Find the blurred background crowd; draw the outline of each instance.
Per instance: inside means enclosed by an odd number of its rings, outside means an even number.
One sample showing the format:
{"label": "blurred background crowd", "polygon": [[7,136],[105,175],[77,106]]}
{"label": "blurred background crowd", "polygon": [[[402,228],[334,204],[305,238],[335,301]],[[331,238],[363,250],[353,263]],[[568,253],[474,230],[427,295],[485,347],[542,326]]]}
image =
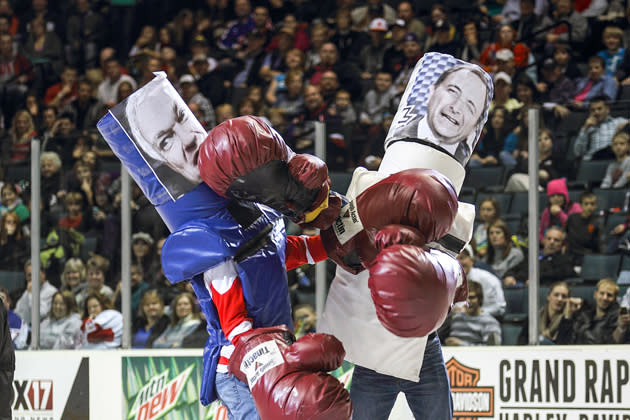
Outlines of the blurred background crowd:
{"label": "blurred background crowd", "polygon": [[[443,52],[484,67],[496,85],[489,118],[467,168],[468,174],[460,199],[478,206],[474,241],[459,257],[472,285],[468,307],[455,307],[439,334],[447,346],[526,343],[527,257],[528,109],[540,110],[538,153],[540,208],[540,279],[540,303],[541,340],[546,343],[630,343],[630,296],[625,292],[630,281],[630,188],[630,3],[624,0],[499,0],[495,1],[297,0],[0,0],[0,295],[11,303],[15,347],[28,348],[31,304],[29,218],[37,210],[41,219],[41,348],[114,348],[120,346],[120,165],[94,126],[106,111],[149,81],[155,71],[163,71],[207,130],[232,117],[251,114],[265,117],[296,152],[314,153],[314,121],[326,124],[327,160],[334,188],[343,193],[356,166],[378,169],[386,135],[413,67],[425,52]],[[134,347],[201,347],[207,337],[194,295],[186,284],[170,285],[161,270],[160,251],[168,230],[137,186],[132,186],[132,298]],[[289,273],[298,334],[314,330],[312,266]],[[33,138],[41,141],[41,209],[30,207],[30,149]]]}

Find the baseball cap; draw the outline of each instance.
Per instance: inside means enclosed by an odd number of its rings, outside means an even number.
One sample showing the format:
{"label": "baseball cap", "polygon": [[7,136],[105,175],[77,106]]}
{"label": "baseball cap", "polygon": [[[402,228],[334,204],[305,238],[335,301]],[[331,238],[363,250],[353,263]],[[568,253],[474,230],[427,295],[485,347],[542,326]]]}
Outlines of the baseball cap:
{"label": "baseball cap", "polygon": [[512,59],[514,59],[514,55],[512,51],[508,49],[504,48],[497,51],[496,56],[496,60],[508,61]]}
{"label": "baseball cap", "polygon": [[385,19],[381,18],[376,18],[371,21],[371,22],[369,26],[369,30],[380,31],[387,31],[388,29],[387,23]]}
{"label": "baseball cap", "polygon": [[512,80],[510,76],[505,72],[499,72],[494,75],[494,83],[496,83],[500,80],[502,80],[506,82],[507,84],[511,84],[512,82]]}
{"label": "baseball cap", "polygon": [[194,77],[192,75],[188,74],[185,74],[180,77],[179,82],[180,84],[189,83],[194,83],[195,81]]}
{"label": "baseball cap", "polygon": [[419,41],[415,33],[411,32],[409,32],[404,36],[403,40],[404,42],[411,41],[418,43],[419,43]]}
{"label": "baseball cap", "polygon": [[154,242],[153,238],[147,233],[143,232],[138,232],[134,234],[133,234],[131,240],[132,238],[132,243],[141,240],[145,242],[149,245],[152,245]]}
{"label": "baseball cap", "polygon": [[406,24],[404,20],[402,19],[396,19],[391,26],[392,26],[392,28],[396,26],[403,28],[407,27],[406,26]]}

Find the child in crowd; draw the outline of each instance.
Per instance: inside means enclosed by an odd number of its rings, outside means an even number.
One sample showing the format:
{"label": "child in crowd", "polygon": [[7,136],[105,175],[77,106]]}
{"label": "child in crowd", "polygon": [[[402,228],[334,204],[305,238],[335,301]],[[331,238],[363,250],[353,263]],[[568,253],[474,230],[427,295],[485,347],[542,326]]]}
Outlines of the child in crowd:
{"label": "child in crowd", "polygon": [[383,115],[390,111],[394,99],[398,92],[393,85],[392,76],[390,73],[381,71],[377,73],[375,80],[375,87],[367,92],[364,99],[360,116],[360,123],[364,125],[379,125],[383,120]]}
{"label": "child in crowd", "polygon": [[579,204],[570,201],[567,187],[566,178],[560,178],[549,181],[547,185],[547,191],[548,203],[541,216],[539,232],[539,242],[543,240],[545,232],[550,226],[555,225],[565,228],[566,224],[569,215],[573,213],[580,213],[582,210]]}
{"label": "child in crowd", "polygon": [[21,199],[19,196],[18,191],[15,185],[10,183],[5,183],[0,190],[0,217],[9,212],[13,212],[17,214],[21,223],[23,223],[30,218],[30,213],[27,207],[23,204]]}
{"label": "child in crowd", "polygon": [[216,113],[217,125],[223,122],[236,116],[235,110],[231,104],[224,103],[216,107],[215,112]]}
{"label": "child in crowd", "polygon": [[341,118],[343,124],[355,124],[357,119],[356,111],[352,105],[350,93],[343,89],[341,89],[336,92],[335,99],[334,103],[332,107],[335,111]]}
{"label": "child in crowd", "polygon": [[66,194],[65,199],[66,216],[62,217],[59,221],[58,225],[63,228],[69,229],[73,229],[79,232],[84,233],[88,232],[91,227],[91,218],[89,212],[86,210],[82,194],[78,192],[70,192]]}
{"label": "child in crowd", "polygon": [[613,136],[612,143],[612,150],[615,155],[615,161],[610,163],[607,168],[606,174],[601,184],[601,188],[622,188],[626,186],[630,180],[630,135],[625,132],[618,132]]}
{"label": "child in crowd", "polygon": [[483,199],[479,205],[478,212],[481,222],[474,230],[473,237],[476,247],[475,252],[480,257],[484,257],[487,253],[487,230],[491,224],[500,219],[501,213],[501,209],[498,200],[494,197],[488,197]]}
{"label": "child in crowd", "polygon": [[605,60],[606,73],[611,77],[615,77],[618,69],[623,60],[625,49],[623,46],[623,31],[620,27],[614,26],[607,26],[604,30],[602,36],[602,41],[606,48],[598,52],[597,55],[601,57]]}
{"label": "child in crowd", "polygon": [[568,252],[573,258],[575,265],[581,266],[585,254],[599,253],[604,251],[604,228],[602,218],[597,210],[597,196],[593,193],[588,191],[580,194],[580,204],[582,211],[579,213],[574,213],[568,216],[566,227],[567,234]]}

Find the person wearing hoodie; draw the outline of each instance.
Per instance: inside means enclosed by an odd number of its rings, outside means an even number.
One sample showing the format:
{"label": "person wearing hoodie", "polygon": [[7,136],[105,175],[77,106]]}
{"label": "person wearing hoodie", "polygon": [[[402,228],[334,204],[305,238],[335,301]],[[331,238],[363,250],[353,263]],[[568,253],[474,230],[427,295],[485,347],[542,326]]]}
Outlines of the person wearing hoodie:
{"label": "person wearing hoodie", "polygon": [[81,333],[80,329],[82,322],[78,312],[76,301],[72,292],[67,290],[62,292],[58,291],[52,297],[51,316],[41,321],[40,332],[40,349],[76,349],[80,341]]}
{"label": "person wearing hoodie", "polygon": [[539,231],[539,241],[543,241],[544,235],[547,229],[551,226],[556,226],[565,227],[569,215],[573,213],[582,213],[581,206],[577,203],[570,202],[566,178],[559,178],[550,181],[547,185],[547,191],[548,203],[541,216]]}

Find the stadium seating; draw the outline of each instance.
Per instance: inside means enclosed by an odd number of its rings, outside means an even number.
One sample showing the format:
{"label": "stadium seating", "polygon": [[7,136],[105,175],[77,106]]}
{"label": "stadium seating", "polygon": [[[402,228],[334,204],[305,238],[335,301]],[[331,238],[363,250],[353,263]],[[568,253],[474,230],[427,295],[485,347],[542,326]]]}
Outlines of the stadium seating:
{"label": "stadium seating", "polygon": [[0,286],[4,287],[9,290],[10,293],[18,290],[25,289],[26,285],[25,275],[23,271],[10,271],[0,270]]}
{"label": "stadium seating", "polygon": [[588,254],[584,256],[580,277],[587,281],[595,282],[603,278],[609,277],[610,278],[616,279],[618,274],[621,261],[621,255]]}

